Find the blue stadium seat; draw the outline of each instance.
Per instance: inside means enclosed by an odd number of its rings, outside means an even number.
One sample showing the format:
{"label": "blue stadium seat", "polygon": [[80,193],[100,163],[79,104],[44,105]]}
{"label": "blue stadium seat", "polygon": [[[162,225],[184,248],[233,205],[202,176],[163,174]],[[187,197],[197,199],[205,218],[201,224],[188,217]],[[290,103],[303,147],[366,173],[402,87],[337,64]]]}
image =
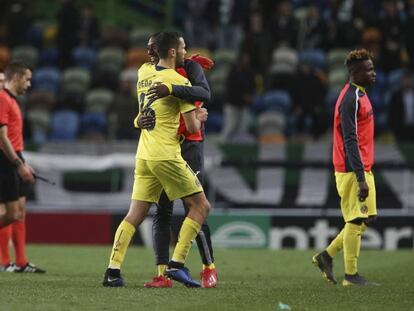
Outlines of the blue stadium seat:
{"label": "blue stadium seat", "polygon": [[46,90],[51,92],[57,94],[59,90],[61,81],[61,74],[60,70],[55,67],[44,67],[35,71],[33,75],[33,88],[39,90]]}
{"label": "blue stadium seat", "polygon": [[388,74],[388,87],[391,94],[395,92],[400,89],[401,85],[401,81],[404,71],[404,69],[395,69]]}
{"label": "blue stadium seat", "polygon": [[82,135],[94,133],[105,135],[107,131],[108,127],[108,121],[105,113],[101,112],[86,112],[88,113],[84,113],[81,117],[81,129],[80,131]]}
{"label": "blue stadium seat", "polygon": [[334,113],[335,104],[338,97],[341,89],[339,88],[330,88],[325,98],[325,103],[327,115],[331,118],[333,117]]}
{"label": "blue stadium seat", "polygon": [[69,110],[60,110],[53,113],[52,117],[51,128],[51,140],[71,141],[76,139],[79,131],[80,123],[79,116],[75,111]]}
{"label": "blue stadium seat", "polygon": [[324,51],[319,49],[308,49],[301,51],[299,54],[299,63],[302,64],[306,64],[312,67],[313,68],[325,69],[326,67],[326,55]]}
{"label": "blue stadium seat", "polygon": [[40,51],[39,60],[39,66],[58,66],[59,54],[58,50],[55,48],[45,48]]}
{"label": "blue stadium seat", "polygon": [[287,114],[289,111],[291,107],[292,101],[291,97],[287,91],[281,90],[275,90],[267,92],[263,95],[263,101],[264,107],[266,111],[278,111]]}
{"label": "blue stadium seat", "polygon": [[96,62],[97,54],[95,50],[95,49],[89,47],[83,46],[78,46],[80,47],[76,47],[73,51],[73,58],[75,62],[76,66],[85,68],[89,70],[91,70],[94,66]]}
{"label": "blue stadium seat", "polygon": [[208,118],[206,122],[205,127],[207,133],[220,133],[221,129],[222,131],[223,122],[224,122],[223,118],[223,114],[219,112],[210,112]]}
{"label": "blue stadium seat", "polygon": [[42,47],[43,43],[43,28],[39,25],[33,25],[27,30],[26,35],[26,43],[30,45],[34,46],[39,49]]}

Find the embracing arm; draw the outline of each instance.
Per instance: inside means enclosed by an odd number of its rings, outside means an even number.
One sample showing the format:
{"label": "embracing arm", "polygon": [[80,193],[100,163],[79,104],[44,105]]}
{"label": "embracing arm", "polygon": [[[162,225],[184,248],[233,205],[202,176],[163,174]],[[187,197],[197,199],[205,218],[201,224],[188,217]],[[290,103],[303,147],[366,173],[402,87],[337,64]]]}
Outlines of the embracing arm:
{"label": "embracing arm", "polygon": [[193,134],[197,133],[200,129],[202,125],[202,122],[206,122],[208,115],[207,109],[198,107],[198,108],[182,114],[186,127],[186,128],[189,132]]}
{"label": "embracing arm", "polygon": [[191,60],[186,60],[184,68],[188,76],[189,81],[191,82],[192,86],[173,85],[160,84],[156,84],[151,87],[147,93],[147,97],[156,99],[161,98],[172,95],[189,102],[200,101],[206,102],[210,100],[211,95],[209,86],[203,70],[199,64]]}
{"label": "embracing arm", "polygon": [[188,86],[172,85],[172,95],[191,102],[196,101],[200,101],[207,102],[210,100],[211,96],[210,88],[203,70],[199,64],[192,60],[186,60],[184,67],[187,73],[189,81],[191,82],[192,86]]}

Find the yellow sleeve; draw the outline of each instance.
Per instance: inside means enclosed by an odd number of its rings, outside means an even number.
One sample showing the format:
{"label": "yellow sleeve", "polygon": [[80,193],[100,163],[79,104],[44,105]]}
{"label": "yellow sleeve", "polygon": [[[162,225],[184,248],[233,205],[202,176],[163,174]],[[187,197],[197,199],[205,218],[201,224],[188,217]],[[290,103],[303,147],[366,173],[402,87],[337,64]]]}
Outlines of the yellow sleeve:
{"label": "yellow sleeve", "polygon": [[196,109],[196,106],[192,103],[180,100],[179,103],[180,112],[182,113],[186,113]]}

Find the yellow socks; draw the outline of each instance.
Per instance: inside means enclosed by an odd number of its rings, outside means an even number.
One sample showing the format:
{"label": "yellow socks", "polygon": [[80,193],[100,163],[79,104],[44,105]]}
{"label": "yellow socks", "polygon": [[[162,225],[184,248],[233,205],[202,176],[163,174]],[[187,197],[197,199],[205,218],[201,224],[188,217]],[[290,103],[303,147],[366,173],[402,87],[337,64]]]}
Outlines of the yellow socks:
{"label": "yellow socks", "polygon": [[329,245],[326,249],[327,252],[331,258],[334,258],[338,252],[342,250],[343,246],[343,242],[344,230],[343,228],[338,235],[335,238]]}
{"label": "yellow socks", "polygon": [[134,234],[136,229],[133,225],[123,220],[118,227],[114,238],[114,242],[111,254],[108,268],[115,269],[120,269],[122,263],[123,263],[127,249]]}
{"label": "yellow socks", "polygon": [[214,263],[212,263],[208,265],[204,265],[203,263],[202,270],[207,269],[215,269],[215,267]]}
{"label": "yellow socks", "polygon": [[158,270],[158,277],[163,276],[164,276],[164,273],[167,267],[167,265],[163,265],[161,264],[157,266]]}
{"label": "yellow socks", "polygon": [[361,241],[362,226],[351,223],[346,223],[344,229],[343,239],[344,251],[344,257],[345,273],[350,275],[357,274],[357,261],[359,256]]}
{"label": "yellow socks", "polygon": [[[326,249],[327,252],[331,258],[334,258],[337,254],[339,252],[343,249],[343,245],[344,229],[342,229],[338,235],[335,238],[329,245]],[[364,223],[362,223],[361,228],[361,233],[365,232],[367,228],[366,224]]]}
{"label": "yellow socks", "polygon": [[179,235],[177,244],[175,248],[174,253],[171,260],[180,263],[184,263],[187,256],[189,252],[191,245],[191,241],[195,239],[202,226],[195,221],[187,217],[186,217],[182,225]]}

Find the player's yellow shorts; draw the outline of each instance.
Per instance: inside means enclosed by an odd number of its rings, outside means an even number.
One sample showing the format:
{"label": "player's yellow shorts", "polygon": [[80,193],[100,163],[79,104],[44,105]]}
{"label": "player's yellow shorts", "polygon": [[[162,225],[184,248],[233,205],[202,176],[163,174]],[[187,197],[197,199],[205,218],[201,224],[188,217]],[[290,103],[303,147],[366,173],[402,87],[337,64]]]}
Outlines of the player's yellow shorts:
{"label": "player's yellow shorts", "polygon": [[336,184],[337,190],[341,200],[341,209],[344,220],[347,222],[351,221],[357,218],[366,218],[369,216],[377,215],[376,202],[376,194],[374,176],[372,172],[365,172],[365,178],[369,188],[369,194],[364,202],[360,202],[358,198],[358,183],[354,172],[348,172],[344,173],[340,172],[335,172]]}
{"label": "player's yellow shorts", "polygon": [[173,160],[163,161],[155,161],[136,159],[136,163],[133,190],[131,199],[148,202],[158,203],[161,193],[164,190],[171,201],[197,193],[202,192],[203,188],[196,175],[191,169],[182,157]]}

